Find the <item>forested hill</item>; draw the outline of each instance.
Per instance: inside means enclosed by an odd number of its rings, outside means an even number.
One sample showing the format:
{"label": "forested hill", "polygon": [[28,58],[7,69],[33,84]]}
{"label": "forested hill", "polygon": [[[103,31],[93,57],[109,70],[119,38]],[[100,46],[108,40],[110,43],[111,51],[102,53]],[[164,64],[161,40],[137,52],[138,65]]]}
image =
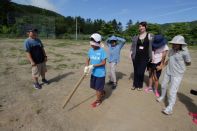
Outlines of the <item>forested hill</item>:
{"label": "forested hill", "polygon": [[[76,30],[76,18],[71,16],[65,17],[55,12],[40,8],[28,5],[23,5],[14,3],[9,0],[0,0],[0,35],[10,37],[18,37],[25,36],[27,29],[31,27],[35,27],[39,29],[39,34],[41,37],[56,38],[74,38]],[[111,35],[113,34],[122,36],[129,40],[133,35],[138,34],[138,26],[139,22],[133,23],[132,18],[128,20],[126,27],[123,29],[122,23],[115,19],[110,21],[106,21],[101,19],[91,20],[93,19],[85,19],[79,16],[78,15],[77,20],[78,29],[77,31],[79,35],[77,35],[83,39],[88,38],[89,34],[94,32],[98,32],[105,36]],[[169,40],[174,36],[178,34],[182,34],[186,38],[188,43],[193,44],[197,43],[197,20],[190,22],[168,23],[164,24],[148,23],[149,32],[156,34],[160,33],[165,35],[165,37]]]}

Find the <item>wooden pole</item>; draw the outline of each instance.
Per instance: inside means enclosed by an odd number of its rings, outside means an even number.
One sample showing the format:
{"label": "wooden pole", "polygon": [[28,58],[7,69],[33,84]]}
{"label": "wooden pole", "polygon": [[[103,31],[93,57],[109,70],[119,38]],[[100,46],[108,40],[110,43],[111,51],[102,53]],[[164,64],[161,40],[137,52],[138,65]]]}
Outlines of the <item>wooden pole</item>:
{"label": "wooden pole", "polygon": [[83,80],[85,78],[86,74],[83,74],[83,75],[74,87],[73,91],[70,93],[63,106],[63,109],[65,107],[73,95],[76,91],[79,86]]}

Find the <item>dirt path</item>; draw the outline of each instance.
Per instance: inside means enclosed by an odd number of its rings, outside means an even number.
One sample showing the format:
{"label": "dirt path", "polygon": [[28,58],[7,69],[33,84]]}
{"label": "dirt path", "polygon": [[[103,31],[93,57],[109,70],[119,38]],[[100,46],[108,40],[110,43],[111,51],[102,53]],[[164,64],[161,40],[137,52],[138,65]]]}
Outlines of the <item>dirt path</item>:
{"label": "dirt path", "polygon": [[[0,39],[0,46],[1,49],[0,56],[0,131],[143,131],[147,130],[156,131],[197,131],[197,126],[192,123],[192,119],[188,114],[189,111],[197,112],[197,97],[189,94],[190,89],[197,89],[197,55],[196,50],[191,50],[192,60],[192,66],[187,69],[178,94],[178,98],[174,110],[174,114],[170,116],[166,116],[160,112],[166,103],[156,103],[154,93],[146,94],[144,91],[131,91],[130,88],[132,81],[132,75],[133,69],[128,57],[129,45],[126,45],[123,49],[121,55],[121,62],[118,66],[117,74],[118,76],[118,89],[112,90],[107,84],[105,89],[107,93],[104,102],[96,109],[91,108],[90,103],[95,100],[94,91],[89,88],[89,76],[84,80],[65,109],[61,109],[67,95],[72,91],[73,87],[83,73],[83,69],[87,51],[89,46],[87,42],[81,41],[80,43],[72,41],[56,40],[44,40],[49,59],[48,62],[48,69],[47,78],[51,81],[51,85],[43,85],[43,90],[36,90],[32,88],[31,73],[30,66],[27,62],[22,47],[23,40]],[[109,81],[107,77],[105,81]],[[147,73],[145,77],[147,80]]]}

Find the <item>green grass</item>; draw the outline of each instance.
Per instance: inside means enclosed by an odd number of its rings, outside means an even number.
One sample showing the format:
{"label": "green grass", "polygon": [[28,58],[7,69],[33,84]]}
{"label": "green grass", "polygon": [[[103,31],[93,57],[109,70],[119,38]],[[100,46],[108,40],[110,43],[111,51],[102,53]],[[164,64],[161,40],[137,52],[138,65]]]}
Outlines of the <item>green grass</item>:
{"label": "green grass", "polygon": [[61,57],[62,58],[57,58],[51,62],[58,63],[56,62],[61,62],[65,59]]}
{"label": "green grass", "polygon": [[72,43],[74,42],[70,43],[72,42],[62,42],[60,43],[54,44],[51,46],[56,47],[64,47],[70,45],[74,44]]}
{"label": "green grass", "polygon": [[197,50],[197,45],[193,45],[195,46],[188,46],[189,49],[193,50]]}
{"label": "green grass", "polygon": [[68,67],[68,65],[66,64],[60,64],[56,66],[55,69],[58,70],[64,69]]}
{"label": "green grass", "polygon": [[25,59],[21,59],[18,61],[18,65],[25,65],[29,64],[29,61]]}
{"label": "green grass", "polygon": [[76,55],[80,56],[78,55],[82,56],[86,56],[88,54],[84,52],[78,52],[74,53],[76,52],[71,52],[71,54]]}

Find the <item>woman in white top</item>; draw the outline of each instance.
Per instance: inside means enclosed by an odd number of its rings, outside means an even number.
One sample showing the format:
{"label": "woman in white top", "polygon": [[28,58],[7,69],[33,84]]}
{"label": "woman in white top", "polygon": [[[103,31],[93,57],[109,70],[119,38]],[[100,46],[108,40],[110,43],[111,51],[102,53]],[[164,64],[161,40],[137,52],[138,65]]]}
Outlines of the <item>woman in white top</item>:
{"label": "woman in white top", "polygon": [[[152,44],[152,61],[149,63],[147,69],[148,67],[149,75],[149,83],[147,88],[145,88],[145,92],[149,92],[153,90],[152,87],[153,86],[154,88],[154,92],[156,97],[158,97],[160,96],[158,92],[159,78],[160,77],[163,66],[167,52],[169,49],[167,45],[167,40],[161,35],[155,35],[154,38],[154,40]],[[153,82],[154,83],[154,87],[153,84]]]}

